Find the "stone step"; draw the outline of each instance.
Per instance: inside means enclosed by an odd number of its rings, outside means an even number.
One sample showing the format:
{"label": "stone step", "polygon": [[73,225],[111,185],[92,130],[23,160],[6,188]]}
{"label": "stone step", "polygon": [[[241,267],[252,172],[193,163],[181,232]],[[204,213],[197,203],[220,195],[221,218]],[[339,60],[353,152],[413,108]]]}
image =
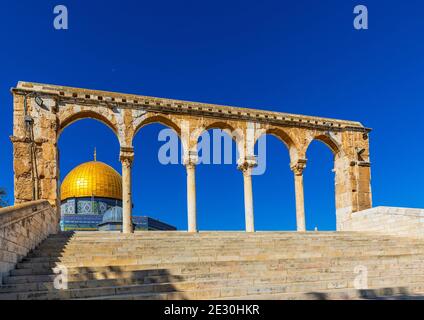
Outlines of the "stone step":
{"label": "stone step", "polygon": [[300,232],[292,231],[279,231],[275,232],[271,231],[258,231],[246,234],[244,231],[233,232],[229,231],[202,231],[195,233],[189,233],[184,231],[170,232],[169,231],[163,232],[144,232],[136,231],[131,234],[124,234],[120,232],[77,232],[68,236],[63,236],[58,234],[48,239],[50,241],[56,240],[59,241],[64,241],[77,238],[80,239],[134,239],[138,238],[147,239],[194,238],[218,238],[222,239],[243,237],[248,238],[288,238],[292,239],[309,237],[330,238],[344,238],[353,237],[357,238],[380,239],[407,238],[417,239],[417,237],[399,236],[368,232],[352,232],[340,231],[336,233],[333,231],[321,231],[317,232],[313,231]]}
{"label": "stone step", "polygon": [[[242,265],[251,264],[258,260],[253,259],[237,260],[228,259],[224,260],[203,261],[199,261],[191,259],[184,261],[177,262],[168,260],[158,264],[157,261],[149,261],[145,259],[102,259],[98,260],[94,259],[85,261],[83,260],[78,260],[59,262],[56,260],[42,258],[42,261],[34,261],[24,262],[23,265],[44,265],[58,264],[67,266],[71,268],[80,267],[92,268],[110,266],[108,267],[130,266],[144,266],[144,268],[151,268],[166,267],[174,265],[181,265],[194,266],[208,263],[209,266],[213,266],[219,263],[224,263],[236,265],[238,264]],[[326,266],[341,264],[363,264],[367,265],[376,264],[393,264],[398,262],[409,265],[413,263],[420,263],[424,260],[424,256],[408,255],[380,256],[360,256],[362,257],[352,256],[311,258],[281,259],[263,259],[258,262],[262,264],[285,264],[289,266],[298,266],[300,261],[305,261],[306,264]]]}
{"label": "stone step", "polygon": [[40,247],[48,249],[74,248],[95,246],[130,247],[137,246],[143,248],[157,248],[178,246],[203,247],[220,247],[244,245],[253,245],[258,244],[266,246],[275,246],[306,245],[318,245],[353,246],[372,246],[411,245],[422,245],[424,241],[413,241],[409,239],[401,240],[388,240],[372,241],[365,238],[360,241],[356,240],[348,239],[288,239],[249,240],[243,238],[229,241],[223,240],[222,241],[216,240],[188,238],[183,241],[179,239],[164,241],[160,239],[149,241],[140,239],[122,240],[117,239],[108,241],[93,241],[87,242],[72,240],[66,243],[49,243],[43,242]]}
{"label": "stone step", "polygon": [[[424,267],[424,256],[409,255],[390,257],[382,257],[378,258],[374,256],[365,260],[364,257],[350,257],[306,259],[299,258],[295,259],[247,260],[223,261],[215,261],[208,264],[193,262],[186,262],[181,264],[169,263],[161,264],[161,267],[176,270],[180,270],[184,269],[192,271],[201,269],[208,270],[217,266],[228,267],[234,269],[237,267],[241,268],[245,268],[250,265],[266,266],[273,269],[312,268],[320,267],[323,268],[328,268],[336,266],[346,266],[350,269],[352,265],[367,265],[370,270],[378,268],[386,268],[393,265],[398,265],[404,268],[420,267]],[[110,265],[106,266],[81,267],[74,265],[66,265],[69,273],[106,272],[118,272],[151,269],[159,268],[157,264],[136,264],[131,264],[133,265],[123,264],[115,266]],[[52,274],[52,268],[60,264],[55,262],[43,263],[25,262],[18,264],[17,269],[11,271],[12,276],[36,274]],[[179,269],[175,268],[179,265]]]}
{"label": "stone step", "polygon": [[[222,299],[239,300],[424,300],[424,293],[416,292],[409,287],[397,287],[389,288],[380,288],[363,290],[351,289],[334,289],[317,292],[299,293],[281,293],[258,295],[253,295],[241,296],[218,298],[218,300]],[[102,297],[102,299],[113,299],[116,297],[112,296],[110,298],[106,297]]]}
{"label": "stone step", "polygon": [[[260,294],[240,295],[230,296],[223,294],[213,299],[220,300],[307,300],[388,300],[392,299],[403,300],[424,300],[424,293],[414,293],[408,288],[402,287],[398,288],[381,288],[364,290],[348,289],[340,289],[324,290],[319,292],[283,293]],[[198,290],[194,292],[184,292],[185,296],[179,293],[174,292],[153,294],[149,293],[104,296],[92,298],[87,298],[87,300],[148,300],[177,300],[188,299],[193,296],[203,299],[207,299],[208,291],[203,294]],[[237,292],[237,288],[229,288],[229,291]]]}
{"label": "stone step", "polygon": [[[315,292],[314,286],[300,283],[291,286],[279,285],[266,285],[251,287],[242,287],[238,286],[234,287],[199,289],[195,290],[180,292],[141,293],[134,293],[126,295],[114,295],[97,297],[94,299],[143,300],[177,300],[198,299],[202,300],[209,299],[235,299],[240,296],[243,300],[256,299],[264,299],[260,297],[267,297],[278,295],[282,295],[286,299],[300,298],[314,296],[309,293]],[[408,287],[402,287],[395,290],[386,287],[364,290],[359,291],[363,296],[375,297],[376,293],[380,296],[391,296],[403,292],[411,292],[424,289],[423,284],[417,284],[416,286]],[[318,292],[328,293],[329,292],[359,292],[354,289],[322,289]],[[307,290],[307,292],[301,290]]]}
{"label": "stone step", "polygon": [[225,261],[238,261],[291,259],[294,258],[335,258],[351,258],[355,257],[370,258],[379,258],[408,255],[413,255],[422,258],[423,254],[417,254],[412,251],[400,252],[388,252],[386,253],[365,251],[360,253],[339,252],[335,252],[331,255],[327,254],[323,254],[319,252],[309,253],[300,252],[291,254],[287,253],[275,253],[251,255],[241,256],[243,255],[232,255],[223,253],[204,255],[185,255],[181,254],[173,256],[161,256],[132,254],[122,255],[88,256],[52,257],[36,257],[23,259],[23,262],[33,262],[40,263],[59,262],[63,264],[73,264],[81,266],[115,265],[119,260],[124,264],[148,264],[163,263],[202,262]]}
{"label": "stone step", "polygon": [[62,241],[52,241],[48,239],[42,243],[47,246],[66,245],[73,245],[75,244],[84,245],[118,243],[124,245],[143,242],[147,245],[164,245],[176,243],[214,243],[218,244],[243,243],[287,243],[310,242],[317,242],[326,243],[330,242],[351,243],[352,245],[364,243],[371,243],[373,242],[383,244],[405,243],[410,242],[414,244],[423,243],[423,239],[404,238],[372,239],[365,237],[340,237],[336,238],[310,237],[305,237],[301,238],[291,237],[284,238],[278,237],[272,238],[271,236],[268,238],[249,238],[240,234],[240,238],[196,238],[195,236],[184,238],[180,237],[176,238],[166,238],[168,239],[152,238],[147,239],[139,238],[130,238],[128,239],[115,237],[107,239],[107,238],[86,239],[78,238],[74,238]]}
{"label": "stone step", "polygon": [[335,249],[362,250],[375,249],[373,250],[402,249],[413,248],[416,250],[422,250],[424,243],[417,244],[405,243],[372,244],[368,243],[357,244],[341,243],[335,244],[330,241],[329,243],[309,242],[300,241],[299,243],[242,243],[244,242],[227,244],[199,243],[194,244],[188,243],[174,243],[158,245],[138,244],[139,243],[127,244],[93,244],[81,246],[77,245],[53,248],[45,247],[41,246],[32,252],[38,252],[42,251],[54,254],[61,253],[79,253],[82,249],[88,252],[95,252],[99,251],[110,252],[118,250],[124,251],[126,250],[135,251],[139,250],[149,252],[154,252],[158,250],[166,252],[171,252],[177,250],[191,250],[204,251],[208,250],[212,251],[225,250],[237,250],[242,248],[248,250],[273,250],[275,249],[280,250],[284,249],[289,250],[298,250],[299,248],[310,249],[321,249],[328,250]]}
{"label": "stone step", "polygon": [[[85,232],[63,233],[49,237],[18,264],[3,280],[7,284],[0,287],[0,299],[48,299],[123,298],[144,299],[195,298],[200,299],[269,296],[288,299],[305,296],[312,292],[321,292],[320,297],[336,297],[343,289],[355,298],[352,288],[356,277],[355,266],[366,266],[368,274],[368,284],[371,288],[394,287],[400,286],[424,292],[424,239],[350,232],[309,232],[303,233],[259,232],[250,234],[242,232],[208,232],[192,233],[172,232],[138,232],[129,235],[110,232]],[[55,290],[53,286],[54,274],[52,268],[61,264],[68,268],[69,290]]]}
{"label": "stone step", "polygon": [[[287,284],[305,281],[326,283],[333,282],[344,287],[352,285],[356,275],[352,272],[336,272],[338,271],[323,273],[305,273],[301,269],[296,273],[290,274],[286,274],[279,272],[256,272],[241,276],[234,273],[212,273],[194,274],[176,275],[172,274],[152,275],[148,275],[137,273],[126,273],[115,275],[93,275],[93,277],[70,277],[69,288],[83,288],[98,287],[108,285],[118,286],[119,285],[136,283],[141,284],[156,283],[160,283],[188,281],[198,282],[204,280],[239,280],[242,282],[253,282],[253,284],[268,283],[282,283]],[[422,269],[416,269],[408,272],[390,271],[371,273],[368,274],[368,280],[371,286],[382,285],[390,285],[402,283],[406,285],[424,281],[424,277],[422,274]],[[14,281],[0,288],[0,293],[21,291],[24,287],[26,291],[46,289],[53,289],[53,282],[54,276],[48,277],[49,281],[46,281],[47,277],[42,277],[38,277],[37,281]]]}
{"label": "stone step", "polygon": [[175,243],[215,243],[220,244],[243,243],[286,243],[313,242],[329,243],[327,242],[356,244],[365,243],[406,243],[410,242],[415,244],[422,243],[424,239],[420,238],[396,237],[391,237],[377,236],[373,237],[360,235],[344,236],[326,236],[321,233],[312,234],[300,236],[295,233],[291,233],[285,236],[268,234],[259,237],[257,233],[251,234],[245,234],[241,233],[233,237],[227,237],[224,235],[218,235],[211,237],[203,237],[198,234],[191,234],[187,233],[176,236],[156,237],[146,237],[128,236],[122,237],[119,233],[106,238],[101,236],[91,237],[83,237],[79,236],[61,240],[48,238],[44,241],[42,245],[50,246],[78,244],[83,245],[117,243],[121,244],[142,243],[150,245],[165,245]]}
{"label": "stone step", "polygon": [[355,250],[372,249],[376,250],[403,249],[413,248],[418,251],[424,251],[422,246],[415,246],[409,243],[402,244],[396,243],[384,245],[373,245],[368,243],[362,244],[335,244],[330,242],[329,244],[311,243],[312,244],[300,243],[299,244],[287,243],[282,245],[277,243],[267,244],[258,244],[252,245],[243,243],[239,244],[217,245],[209,244],[201,244],[191,245],[187,243],[177,244],[166,246],[145,245],[133,244],[126,246],[122,244],[113,244],[107,245],[101,244],[95,244],[80,246],[76,245],[64,247],[60,246],[56,248],[52,248],[41,246],[37,249],[33,250],[31,254],[43,253],[56,254],[66,254],[79,253],[83,250],[90,253],[101,252],[106,252],[111,253],[117,251],[138,251],[142,250],[148,252],[154,252],[158,250],[165,252],[175,252],[175,250],[213,251],[223,250],[232,251],[237,251],[241,248],[252,251],[257,250],[270,250],[283,248],[286,250],[298,250],[300,245],[309,250],[318,249],[329,250],[333,249],[344,250]]}
{"label": "stone step", "polygon": [[[165,270],[156,270],[156,273],[149,272],[149,276],[137,278],[127,277],[122,277],[102,279],[72,281],[68,283],[69,289],[78,289],[102,287],[107,287],[127,285],[138,284],[164,283],[184,281],[190,281],[210,279],[216,278],[217,279],[224,279],[228,278],[228,273],[217,273],[182,275],[171,275]],[[25,291],[55,291],[52,280],[47,282],[39,282],[19,283],[7,284],[0,287],[0,293],[7,293]],[[157,272],[162,271],[164,272]]]}
{"label": "stone step", "polygon": [[[337,276],[342,276],[347,279],[352,279],[356,277],[355,268],[356,264],[349,265],[321,266],[299,266],[288,268],[287,265],[271,265],[271,266],[256,264],[237,266],[232,265],[202,268],[202,267],[186,269],[156,269],[125,271],[121,270],[108,271],[102,270],[85,270],[82,273],[80,267],[74,270],[70,269],[68,273],[68,278],[70,282],[77,281],[81,281],[111,279],[131,279],[149,281],[154,276],[161,272],[172,277],[186,278],[191,275],[194,279],[198,276],[204,278],[217,272],[220,277],[233,278],[239,278],[260,275],[261,278],[277,277],[281,279],[285,278],[287,282],[299,281],[303,279],[314,280],[314,281],[332,279]],[[383,265],[367,266],[368,277],[414,275],[421,276],[423,268],[422,264],[407,268],[400,268],[400,265],[389,265],[389,268]],[[56,275],[51,272],[44,274],[35,274],[19,275],[13,274],[4,278],[5,284],[16,284],[53,281]]]}
{"label": "stone step", "polygon": [[30,261],[36,262],[61,261],[73,261],[77,260],[81,261],[94,259],[98,260],[105,259],[112,257],[123,259],[142,259],[146,261],[181,260],[181,258],[188,259],[207,259],[209,257],[219,258],[220,257],[234,257],[235,260],[256,259],[277,259],[304,258],[343,257],[341,256],[352,257],[356,256],[361,257],[405,255],[407,254],[411,255],[424,256],[424,251],[409,249],[400,250],[394,249],[392,250],[362,250],[358,251],[350,250],[335,250],[331,251],[307,250],[289,251],[277,250],[255,251],[251,252],[242,250],[238,251],[220,251],[192,252],[188,250],[176,252],[160,252],[152,253],[140,251],[130,252],[94,253],[68,254],[60,255],[39,254],[35,255],[29,255],[21,261],[27,262]]}
{"label": "stone step", "polygon": [[[63,290],[51,291],[37,291],[33,292],[29,291],[0,294],[0,299],[12,299],[16,300],[27,299],[68,299],[98,297],[114,295],[154,294],[171,292],[181,296],[182,299],[214,299],[222,297],[227,297],[248,295],[267,294],[291,292],[291,293],[321,291],[333,289],[347,288],[347,284],[344,279],[327,282],[310,282],[282,283],[275,282],[255,284],[253,279],[249,281],[235,279],[237,280],[215,280],[193,281],[185,281],[172,283],[148,284],[137,284],[126,286],[118,286]],[[416,280],[414,286],[424,289],[424,278],[420,282]],[[376,288],[384,286],[384,278],[375,282]],[[394,278],[387,278],[386,284],[397,280]]]}
{"label": "stone step", "polygon": [[414,241],[423,241],[416,237],[398,236],[370,233],[353,232],[349,233],[345,232],[339,232],[336,234],[332,232],[256,232],[247,234],[244,232],[238,232],[234,233],[228,232],[202,232],[196,233],[180,232],[176,233],[168,232],[163,233],[157,232],[149,232],[145,233],[136,231],[134,234],[123,234],[119,232],[104,234],[89,234],[84,232],[76,233],[69,237],[53,237],[49,238],[44,242],[66,242],[72,240],[97,241],[110,240],[134,240],[136,239],[146,241],[162,239],[166,241],[171,241],[175,239],[179,240],[194,239],[203,240],[201,239],[222,240],[259,239],[269,240],[272,239],[287,239],[291,240],[302,239],[318,239],[322,240],[329,239],[352,239],[355,241],[360,241],[364,239],[375,240],[379,241],[383,240],[404,239],[410,239]]}
{"label": "stone step", "polygon": [[96,252],[101,251],[110,253],[119,250],[126,251],[124,250],[153,252],[157,251],[170,252],[177,250],[217,251],[222,250],[234,251],[242,249],[251,250],[297,250],[302,249],[306,250],[321,249],[328,251],[332,249],[337,250],[357,250],[370,249],[377,250],[400,249],[413,249],[419,251],[423,251],[423,244],[415,245],[408,243],[396,243],[384,245],[382,244],[362,244],[358,245],[352,244],[337,244],[333,243],[323,244],[317,242],[313,243],[302,242],[298,244],[294,243],[285,243],[281,244],[277,243],[267,244],[250,244],[242,243],[222,245],[206,244],[197,243],[192,245],[186,242],[181,244],[177,243],[159,246],[155,245],[148,246],[135,243],[127,246],[120,244],[101,245],[97,244],[92,244],[88,246],[76,246],[71,248],[65,247],[59,247],[55,249],[45,248],[41,246],[31,252],[31,254],[38,253],[49,253],[53,254],[74,253],[79,253],[83,250],[90,252]]}

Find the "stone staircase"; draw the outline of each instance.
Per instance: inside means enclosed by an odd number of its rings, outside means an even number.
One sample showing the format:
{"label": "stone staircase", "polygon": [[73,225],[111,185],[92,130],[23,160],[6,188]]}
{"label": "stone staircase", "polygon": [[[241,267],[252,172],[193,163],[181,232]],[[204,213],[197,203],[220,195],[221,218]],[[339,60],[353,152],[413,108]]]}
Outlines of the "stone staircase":
{"label": "stone staircase", "polygon": [[[203,232],[195,234],[167,231],[163,232],[137,232],[129,235],[110,232],[88,232],[62,233],[48,237],[40,246],[28,254],[4,280],[4,284],[0,288],[0,299],[310,299],[421,298],[420,292],[424,292],[424,239],[349,232],[313,232],[303,233],[281,232]],[[54,280],[57,275],[52,270],[57,266],[67,267],[68,289],[60,290],[54,288]],[[361,275],[366,277],[369,290],[355,290],[354,282]]]}

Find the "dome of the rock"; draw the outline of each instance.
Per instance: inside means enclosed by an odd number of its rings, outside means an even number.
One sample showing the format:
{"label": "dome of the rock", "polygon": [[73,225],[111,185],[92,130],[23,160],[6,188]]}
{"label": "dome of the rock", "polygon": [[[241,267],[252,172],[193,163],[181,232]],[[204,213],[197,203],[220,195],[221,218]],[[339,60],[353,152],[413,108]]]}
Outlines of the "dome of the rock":
{"label": "dome of the rock", "polygon": [[[62,231],[121,231],[123,219],[122,198],[122,179],[120,174],[110,166],[102,162],[96,160],[96,152],[94,152],[94,161],[92,161],[80,164],[68,173],[61,185],[61,215],[60,226]],[[175,230],[175,227],[149,217],[133,216],[132,219],[134,230]]]}
{"label": "dome of the rock", "polygon": [[110,166],[100,161],[91,161],[80,165],[73,169],[65,178],[61,186],[61,200],[63,201],[70,198],[93,197],[97,197],[122,200],[122,180],[120,174]]}
{"label": "dome of the rock", "polygon": [[102,221],[103,215],[109,209],[122,206],[122,179],[119,173],[115,169],[104,163],[96,160],[96,155],[93,161],[87,162],[79,165],[69,172],[63,181],[61,188],[61,222],[62,230],[97,230],[98,226]]}

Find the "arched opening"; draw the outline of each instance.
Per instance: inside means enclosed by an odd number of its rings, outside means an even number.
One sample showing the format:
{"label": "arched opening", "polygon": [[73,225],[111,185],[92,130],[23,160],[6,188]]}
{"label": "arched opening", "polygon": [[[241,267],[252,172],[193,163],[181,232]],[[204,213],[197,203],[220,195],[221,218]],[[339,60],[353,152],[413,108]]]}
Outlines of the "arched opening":
{"label": "arched opening", "polygon": [[293,173],[290,169],[290,158],[288,148],[287,140],[282,140],[281,135],[277,135],[272,132],[271,133],[262,135],[255,144],[255,154],[258,160],[258,167],[257,175],[253,175],[253,187],[254,205],[255,229],[259,231],[286,230],[296,230],[296,219],[295,198],[293,178]]}
{"label": "arched opening", "polygon": [[65,128],[78,121],[81,120],[93,119],[98,121],[104,124],[110,128],[115,134],[116,135],[117,134],[117,130],[112,123],[107,118],[100,114],[99,113],[88,110],[89,111],[83,111],[73,114],[66,118],[61,121],[60,126],[59,133],[59,137]]}
{"label": "arched opening", "polygon": [[[122,194],[120,177],[121,167],[119,160],[120,145],[115,132],[100,120],[89,118],[76,118],[62,124],[58,141],[59,169],[59,185],[61,205],[61,230],[97,230],[105,212],[109,209],[121,205]],[[65,176],[68,182],[64,185]],[[96,159],[96,164],[91,164]]]}
{"label": "arched opening", "polygon": [[[153,219],[167,225],[175,227],[179,230],[187,230],[186,187],[186,172],[182,162],[182,145],[177,132],[178,128],[161,118],[150,118],[141,124],[133,140],[134,154],[134,159],[132,167],[132,195],[133,207],[132,211],[133,217],[141,216],[145,219]],[[152,230],[155,229],[153,225],[147,229]]]}
{"label": "arched opening", "polygon": [[141,122],[138,126],[135,131],[135,136],[136,136],[139,130],[144,127],[149,125],[150,124],[160,124],[170,129],[173,129],[178,136],[181,136],[181,130],[179,126],[175,123],[166,117],[159,115],[154,115],[156,116],[152,116],[148,117]]}
{"label": "arched opening", "polygon": [[199,163],[196,167],[197,201],[197,218],[199,230],[245,230],[244,206],[243,197],[243,181],[242,174],[237,168],[237,164],[238,152],[235,137],[231,137],[229,131],[233,132],[232,128],[215,124],[207,127],[199,137],[197,145],[198,149]]}
{"label": "arched opening", "polygon": [[305,205],[305,211],[306,229],[309,230],[328,231],[332,231],[336,230],[335,186],[334,165],[334,159],[335,155],[338,150],[337,145],[327,137],[318,137],[312,141],[307,150],[307,168],[303,171],[304,179]]}

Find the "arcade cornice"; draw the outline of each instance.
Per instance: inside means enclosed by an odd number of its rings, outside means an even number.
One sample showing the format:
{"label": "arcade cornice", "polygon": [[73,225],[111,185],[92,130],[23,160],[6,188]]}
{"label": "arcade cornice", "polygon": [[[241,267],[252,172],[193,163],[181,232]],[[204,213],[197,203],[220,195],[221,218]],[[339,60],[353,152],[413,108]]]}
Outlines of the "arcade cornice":
{"label": "arcade cornice", "polygon": [[180,114],[221,119],[241,120],[268,124],[280,126],[299,127],[331,131],[353,131],[367,133],[372,129],[364,127],[360,122],[300,115],[246,108],[220,105],[154,97],[78,88],[28,82],[19,82],[16,88],[11,89],[12,93],[20,95],[25,95],[29,93],[38,93],[40,97],[49,97],[57,101],[59,106],[62,103],[72,103],[94,107],[101,106],[105,106],[113,110],[118,109],[126,109],[143,110],[151,112],[174,114]]}

